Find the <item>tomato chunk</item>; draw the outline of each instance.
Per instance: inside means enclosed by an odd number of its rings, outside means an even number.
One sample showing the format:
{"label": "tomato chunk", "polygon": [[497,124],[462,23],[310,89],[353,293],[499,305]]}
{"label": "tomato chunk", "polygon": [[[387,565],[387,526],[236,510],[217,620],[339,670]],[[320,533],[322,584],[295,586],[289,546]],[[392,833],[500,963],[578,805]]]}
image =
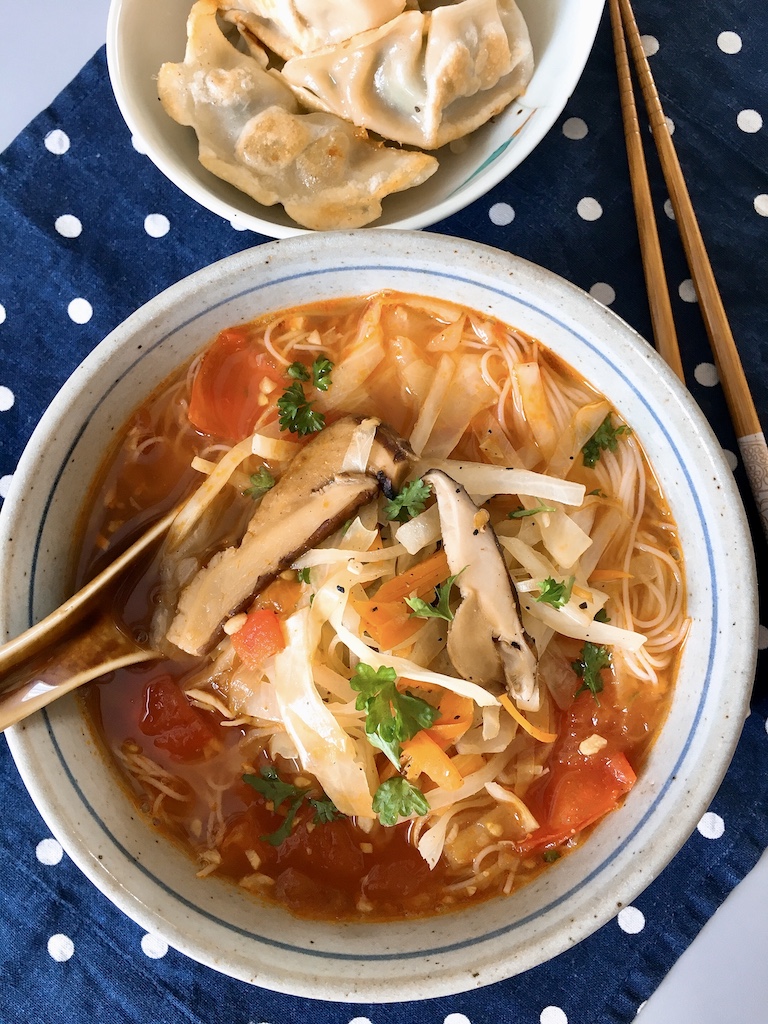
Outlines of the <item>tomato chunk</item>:
{"label": "tomato chunk", "polygon": [[[203,357],[193,382],[188,415],[191,423],[199,431],[225,440],[238,441],[251,434],[256,421],[265,408],[264,399],[267,395],[261,384],[266,378],[277,385],[284,383],[280,370],[268,356],[256,352],[250,341],[250,331],[248,325],[224,329]],[[273,391],[276,397],[282,392],[277,386]]]}
{"label": "tomato chunk", "polygon": [[527,802],[542,827],[521,844],[526,853],[558,846],[617,807],[623,797],[635,784],[636,776],[624,753],[617,752],[608,756],[584,758],[581,763],[565,762],[552,766],[549,775],[544,777],[543,783]]}
{"label": "tomato chunk", "polygon": [[167,751],[171,758],[180,761],[198,760],[205,756],[210,744],[216,741],[214,732],[205,715],[192,706],[180,687],[170,675],[163,675],[148,683],[144,691],[144,710],[139,726],[144,735],[153,737],[156,747]]}
{"label": "tomato chunk", "polygon": [[231,636],[233,648],[248,668],[256,669],[266,661],[266,659],[284,649],[285,641],[280,621],[274,610],[267,608],[259,608],[249,613],[243,627]]}

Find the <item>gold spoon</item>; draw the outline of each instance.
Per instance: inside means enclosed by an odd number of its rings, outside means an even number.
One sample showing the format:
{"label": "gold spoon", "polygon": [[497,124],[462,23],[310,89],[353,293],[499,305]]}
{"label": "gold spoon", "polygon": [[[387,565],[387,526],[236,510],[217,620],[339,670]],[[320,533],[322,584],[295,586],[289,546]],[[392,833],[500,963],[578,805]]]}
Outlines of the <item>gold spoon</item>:
{"label": "gold spoon", "polygon": [[108,607],[99,609],[98,601],[113,583],[166,533],[178,512],[176,508],[155,523],[136,541],[79,591],[41,621],[0,647],[0,732],[83,684],[118,668],[159,658],[159,653],[141,646],[121,630]]}

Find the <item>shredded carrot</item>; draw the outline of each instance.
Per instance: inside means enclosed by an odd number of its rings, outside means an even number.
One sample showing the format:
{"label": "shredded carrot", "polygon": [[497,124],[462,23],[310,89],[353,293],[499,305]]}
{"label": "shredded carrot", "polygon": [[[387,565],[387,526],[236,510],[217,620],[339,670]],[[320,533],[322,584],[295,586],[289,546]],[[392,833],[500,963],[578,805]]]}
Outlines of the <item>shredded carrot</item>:
{"label": "shredded carrot", "polygon": [[486,763],[486,759],[479,753],[468,754],[456,754],[451,758],[451,762],[464,779],[484,767]]}
{"label": "shredded carrot", "polygon": [[424,774],[440,787],[450,791],[457,790],[462,784],[462,776],[451,760],[434,740],[428,735],[427,731],[421,730],[412,739],[402,742],[402,753],[405,766],[405,775],[409,780],[413,780]]}
{"label": "shredded carrot", "polygon": [[441,549],[398,576],[382,584],[371,603],[375,605],[381,602],[401,601],[415,592],[418,597],[424,598],[429,595],[431,590],[447,579],[450,573],[445,552]]}
{"label": "shredded carrot", "polygon": [[589,577],[589,581],[600,582],[609,582],[633,578],[632,574],[618,569],[594,569]]}
{"label": "shredded carrot", "polygon": [[470,698],[459,695],[447,689],[438,704],[441,715],[427,731],[430,737],[444,750],[458,740],[468,729],[472,723],[474,711],[474,703]]}
{"label": "shredded carrot", "polygon": [[557,738],[557,734],[546,732],[533,725],[515,706],[507,695],[501,695],[499,699],[502,705],[507,711],[521,726],[526,731],[534,738],[544,743],[554,742]]}
{"label": "shredded carrot", "polygon": [[422,599],[431,595],[433,589],[448,577],[449,569],[445,553],[441,550],[428,557],[405,572],[383,584],[371,600],[352,602],[367,631],[383,650],[390,650],[401,646],[423,626],[424,620],[413,616],[404,599],[414,593]]}

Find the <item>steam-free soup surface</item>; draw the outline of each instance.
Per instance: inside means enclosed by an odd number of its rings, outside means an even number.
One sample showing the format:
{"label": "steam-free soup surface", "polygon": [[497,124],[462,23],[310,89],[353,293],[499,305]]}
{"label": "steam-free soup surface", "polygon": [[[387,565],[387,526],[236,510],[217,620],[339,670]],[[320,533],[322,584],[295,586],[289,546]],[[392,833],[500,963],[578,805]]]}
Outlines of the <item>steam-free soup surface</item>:
{"label": "steam-free soup surface", "polygon": [[[159,555],[122,585],[113,602],[125,629],[163,651],[162,659],[116,672],[85,694],[86,708],[129,790],[154,827],[191,852],[191,871],[225,876],[257,895],[310,917],[379,919],[440,913],[488,897],[509,894],[585,840],[594,823],[623,804],[665,715],[685,629],[682,559],[673,522],[635,434],[604,399],[538,342],[480,313],[432,300],[389,292],[286,311],[223,330],[202,354],[136,410],[99,476],[90,503],[78,576],[83,580],[129,535],[185,498],[189,504]],[[239,605],[214,622],[198,654],[189,609],[205,599],[219,560],[226,566],[247,548],[249,520],[257,542],[279,518],[286,556]],[[299,549],[295,492],[301,460],[311,475],[330,439],[347,430],[351,443],[323,486],[354,476],[364,497],[341,522],[325,521]],[[406,462],[375,469],[377,447],[402,444]],[[483,604],[490,591],[475,580],[497,580],[507,619]],[[474,669],[475,642],[496,663]],[[468,536],[452,521],[470,515]],[[520,632],[503,635],[516,614]]]}

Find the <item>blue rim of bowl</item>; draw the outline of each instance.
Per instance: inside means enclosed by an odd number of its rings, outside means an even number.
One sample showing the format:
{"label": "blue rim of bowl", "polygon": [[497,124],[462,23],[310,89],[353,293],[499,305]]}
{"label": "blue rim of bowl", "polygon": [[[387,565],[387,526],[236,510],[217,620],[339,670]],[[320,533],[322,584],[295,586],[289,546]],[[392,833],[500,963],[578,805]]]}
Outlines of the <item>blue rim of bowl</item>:
{"label": "blue rim of bowl", "polygon": [[646,813],[615,850],[586,876],[556,899],[523,918],[479,936],[426,950],[371,954],[352,954],[300,947],[260,935],[224,920],[183,897],[135,860],[110,831],[88,800],[71,772],[54,733],[47,710],[43,714],[48,733],[65,774],[89,814],[115,848],[155,885],[196,914],[233,933],[276,949],[322,959],[372,962],[421,958],[457,951],[501,937],[550,912],[568,900],[603,872],[616,856],[626,848],[651,817],[671,786],[689,750],[708,696],[718,639],[718,589],[710,533],[701,503],[685,462],[664,423],[642,393],[609,354],[565,322],[528,300],[478,277],[412,266],[399,266],[394,262],[384,264],[370,263],[344,267],[318,268],[289,274],[246,288],[212,304],[174,327],[141,353],[95,404],[64,457],[49,492],[41,519],[33,555],[29,595],[30,625],[39,550],[44,526],[56,488],[70,458],[90,420],[119,381],[150,353],[178,332],[223,305],[274,286],[302,279],[340,272],[355,273],[380,270],[399,271],[461,282],[492,292],[507,300],[527,307],[570,334],[602,361],[620,378],[650,415],[672,450],[694,503],[704,537],[712,603],[711,616],[712,625],[706,671],[695,715],[681,752]]}

